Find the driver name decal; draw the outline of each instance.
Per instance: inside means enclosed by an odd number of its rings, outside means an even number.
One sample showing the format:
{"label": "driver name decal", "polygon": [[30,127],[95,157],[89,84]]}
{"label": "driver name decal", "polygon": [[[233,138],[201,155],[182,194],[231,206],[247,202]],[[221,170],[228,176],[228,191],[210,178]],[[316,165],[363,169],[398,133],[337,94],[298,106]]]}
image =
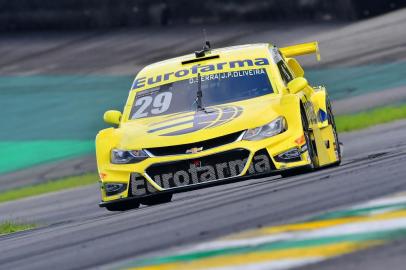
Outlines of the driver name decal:
{"label": "driver name decal", "polygon": [[[211,74],[209,75],[201,76],[201,80],[202,82],[206,81],[219,80],[231,78],[260,75],[261,74],[265,74],[265,70],[263,68],[261,69],[257,69],[247,70],[228,72]],[[194,77],[189,79],[189,83],[192,84],[197,83],[198,81],[197,77]]]}

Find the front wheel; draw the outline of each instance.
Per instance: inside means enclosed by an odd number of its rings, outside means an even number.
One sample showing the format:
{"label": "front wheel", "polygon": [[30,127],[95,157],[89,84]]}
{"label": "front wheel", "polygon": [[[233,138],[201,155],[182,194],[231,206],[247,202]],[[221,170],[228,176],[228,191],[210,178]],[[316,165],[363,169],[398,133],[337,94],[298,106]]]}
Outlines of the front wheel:
{"label": "front wheel", "polygon": [[332,126],[334,138],[335,140],[335,150],[338,161],[333,164],[334,167],[334,165],[336,166],[340,165],[342,159],[342,155],[340,143],[338,137],[335,120],[333,115],[331,103],[329,99],[327,99],[327,107],[328,121],[331,126]]}
{"label": "front wheel", "polygon": [[303,129],[303,133],[305,138],[305,142],[309,157],[310,161],[310,164],[304,168],[295,168],[282,172],[281,171],[281,176],[284,178],[291,176],[293,176],[311,171],[316,168],[316,160],[315,149],[313,141],[311,140],[309,126],[307,119],[307,118],[302,110],[301,116]]}
{"label": "front wheel", "polygon": [[307,118],[303,111],[302,110],[301,117],[302,117],[303,133],[305,138],[305,142],[310,162],[309,166],[312,170],[316,168],[316,163],[317,165],[316,158],[316,149],[313,141],[310,136],[310,133],[309,124],[307,120]]}
{"label": "front wheel", "polygon": [[161,194],[151,195],[150,197],[144,198],[141,201],[141,203],[148,206],[161,204],[170,202],[172,199],[172,194],[168,193],[164,193],[166,194]]}
{"label": "front wheel", "polygon": [[106,205],[106,209],[109,211],[125,211],[138,208],[140,205],[141,204],[137,201],[128,201],[124,202],[119,202]]}

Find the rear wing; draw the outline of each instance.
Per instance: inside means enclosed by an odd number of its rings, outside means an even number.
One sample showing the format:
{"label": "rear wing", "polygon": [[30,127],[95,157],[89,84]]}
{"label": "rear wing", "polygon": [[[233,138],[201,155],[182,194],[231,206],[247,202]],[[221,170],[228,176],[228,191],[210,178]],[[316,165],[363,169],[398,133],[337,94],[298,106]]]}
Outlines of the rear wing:
{"label": "rear wing", "polygon": [[281,53],[287,58],[292,57],[309,54],[316,54],[317,60],[318,61],[322,60],[321,59],[319,49],[318,42],[309,42],[311,43],[306,43],[294,45],[286,47],[280,48]]}

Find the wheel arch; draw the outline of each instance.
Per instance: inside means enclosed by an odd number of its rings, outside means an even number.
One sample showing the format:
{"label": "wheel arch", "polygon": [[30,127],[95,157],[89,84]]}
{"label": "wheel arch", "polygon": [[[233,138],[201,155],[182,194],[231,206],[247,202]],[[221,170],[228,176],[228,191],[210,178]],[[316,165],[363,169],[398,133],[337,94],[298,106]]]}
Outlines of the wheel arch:
{"label": "wheel arch", "polygon": [[317,119],[319,128],[322,128],[328,126],[328,120],[327,101],[328,97],[326,89],[323,87],[318,87],[320,88],[316,88],[316,90],[312,96],[311,97],[311,102],[313,103],[314,109]]}

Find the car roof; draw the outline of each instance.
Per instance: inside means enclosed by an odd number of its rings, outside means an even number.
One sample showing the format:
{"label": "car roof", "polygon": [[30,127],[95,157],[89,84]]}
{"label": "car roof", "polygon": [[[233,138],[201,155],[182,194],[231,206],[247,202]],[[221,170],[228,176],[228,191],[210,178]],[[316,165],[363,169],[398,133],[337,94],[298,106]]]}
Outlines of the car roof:
{"label": "car roof", "polygon": [[[206,53],[205,57],[211,56],[218,55],[219,57],[217,61],[224,61],[224,59],[230,60],[231,59],[243,59],[261,57],[265,57],[268,51],[270,44],[268,43],[260,43],[256,44],[251,44],[241,45],[219,48],[214,48],[207,52]],[[138,73],[137,77],[142,76],[153,76],[157,72],[172,70],[177,70],[185,66],[182,62],[191,60],[198,59],[194,53],[189,54],[157,62],[146,66]],[[203,60],[204,57],[202,57],[202,62],[211,60]]]}

